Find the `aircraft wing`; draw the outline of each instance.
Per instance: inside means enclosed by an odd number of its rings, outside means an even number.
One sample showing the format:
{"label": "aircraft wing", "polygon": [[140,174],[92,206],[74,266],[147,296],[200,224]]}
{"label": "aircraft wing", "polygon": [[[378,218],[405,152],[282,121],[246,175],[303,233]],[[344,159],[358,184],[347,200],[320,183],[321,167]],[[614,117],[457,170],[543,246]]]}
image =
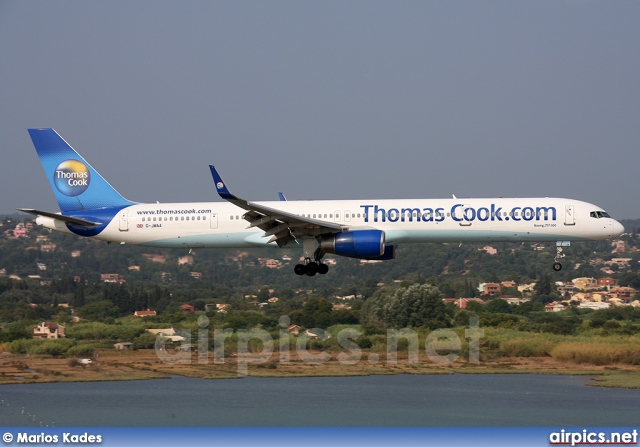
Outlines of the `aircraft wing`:
{"label": "aircraft wing", "polygon": [[230,193],[214,166],[210,165],[210,169],[220,197],[247,211],[242,217],[250,223],[249,228],[257,227],[265,231],[263,237],[273,236],[268,242],[275,242],[281,247],[303,235],[315,235],[337,233],[344,231],[344,227],[336,223],[309,218],[244,200]]}
{"label": "aircraft wing", "polygon": [[50,217],[51,218],[63,221],[63,222],[86,227],[96,227],[102,224],[99,222],[93,222],[78,218],[67,216],[61,214],[43,211],[32,209],[17,209],[20,211],[38,216]]}

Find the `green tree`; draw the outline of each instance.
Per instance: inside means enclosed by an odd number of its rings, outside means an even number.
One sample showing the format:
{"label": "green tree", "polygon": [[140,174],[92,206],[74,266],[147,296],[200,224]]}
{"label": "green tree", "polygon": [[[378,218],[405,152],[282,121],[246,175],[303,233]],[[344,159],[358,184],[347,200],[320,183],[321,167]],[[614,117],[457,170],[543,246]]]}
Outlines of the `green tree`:
{"label": "green tree", "polygon": [[104,300],[97,302],[88,304],[81,308],[78,312],[81,317],[88,320],[95,321],[100,321],[104,320],[109,317],[114,318],[118,316],[119,311],[118,307],[110,301]]}
{"label": "green tree", "polygon": [[449,326],[449,319],[438,287],[426,284],[416,284],[395,289],[391,288],[386,288],[379,291],[371,298],[365,302],[362,311],[363,318],[367,324],[376,324],[386,327],[400,328],[409,327],[427,327],[433,329]]}
{"label": "green tree", "polygon": [[550,275],[546,274],[541,275],[534,288],[534,293],[537,295],[550,295],[552,291],[552,287]]}
{"label": "green tree", "polygon": [[489,301],[484,305],[484,311],[491,313],[499,313],[512,314],[512,306],[504,299],[497,298]]}
{"label": "green tree", "polygon": [[[326,328],[332,324],[332,317],[333,305],[325,299],[321,298],[312,298],[306,302],[301,310],[292,312],[290,315],[292,322],[296,322],[302,326],[308,328]],[[298,320],[294,320],[295,317]]]}

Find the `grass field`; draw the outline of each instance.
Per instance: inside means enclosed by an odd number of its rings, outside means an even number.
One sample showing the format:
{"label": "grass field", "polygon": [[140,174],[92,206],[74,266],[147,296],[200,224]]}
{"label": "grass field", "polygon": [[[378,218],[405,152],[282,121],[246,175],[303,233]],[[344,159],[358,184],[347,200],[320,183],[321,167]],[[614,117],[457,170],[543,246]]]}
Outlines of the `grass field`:
{"label": "grass field", "polygon": [[[576,342],[574,347],[565,341],[559,341],[551,350],[551,355],[537,356],[522,356],[498,357],[475,364],[459,361],[446,365],[434,364],[422,353],[417,363],[408,363],[406,355],[400,353],[396,363],[388,362],[384,354],[364,351],[361,360],[346,364],[344,357],[339,358],[340,352],[330,352],[330,360],[322,362],[303,361],[292,351],[288,362],[279,361],[277,351],[270,356],[261,357],[257,354],[247,354],[242,358],[234,357],[215,364],[212,357],[205,363],[194,354],[184,363],[167,363],[160,360],[154,350],[124,351],[100,350],[91,365],[79,365],[71,359],[10,354],[6,352],[0,353],[0,384],[160,379],[176,375],[188,377],[210,379],[238,378],[245,374],[257,377],[296,377],[349,376],[387,374],[554,374],[589,375],[594,377],[593,386],[640,388],[640,372],[633,366],[623,363],[607,366],[585,362],[573,354],[584,348],[584,342]],[[557,348],[562,354],[552,355]],[[513,341],[507,345],[513,347],[517,342]]]}

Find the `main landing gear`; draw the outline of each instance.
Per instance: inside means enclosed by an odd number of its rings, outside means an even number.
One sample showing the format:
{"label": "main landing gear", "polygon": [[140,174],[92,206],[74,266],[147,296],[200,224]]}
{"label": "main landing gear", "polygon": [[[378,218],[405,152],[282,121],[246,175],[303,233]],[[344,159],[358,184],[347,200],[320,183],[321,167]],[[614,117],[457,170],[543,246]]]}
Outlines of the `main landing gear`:
{"label": "main landing gear", "polygon": [[294,268],[294,272],[298,275],[303,276],[301,275],[313,276],[318,273],[323,275],[327,273],[329,269],[328,265],[322,263],[318,260],[317,262],[312,262],[308,257],[305,261],[305,264],[297,264]]}
{"label": "main landing gear", "polygon": [[297,275],[304,276],[302,275],[313,276],[319,274],[323,275],[327,273],[329,269],[328,265],[321,262],[321,260],[324,255],[317,238],[312,236],[307,236],[302,238],[303,240],[303,255],[305,260],[303,264],[298,264],[294,267],[294,271]]}
{"label": "main landing gear", "polygon": [[561,270],[562,268],[562,264],[558,261],[561,259],[565,257],[566,256],[563,251],[563,247],[571,246],[570,245],[570,241],[557,241],[556,244],[556,255],[554,259],[553,269],[557,272]]}

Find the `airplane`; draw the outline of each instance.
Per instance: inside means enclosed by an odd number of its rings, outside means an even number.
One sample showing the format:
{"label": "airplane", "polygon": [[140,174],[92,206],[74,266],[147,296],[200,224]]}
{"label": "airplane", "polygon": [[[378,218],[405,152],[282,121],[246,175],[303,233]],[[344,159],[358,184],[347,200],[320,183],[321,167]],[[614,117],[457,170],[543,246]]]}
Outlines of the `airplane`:
{"label": "airplane", "polygon": [[37,216],[35,223],[53,230],[104,241],[155,247],[196,249],[200,248],[301,247],[304,261],[294,266],[296,275],[326,274],[330,267],[321,261],[326,254],[369,260],[389,260],[395,258],[397,245],[405,243],[440,242],[485,242],[508,241],[531,242],[556,242],[556,254],[553,269],[560,272],[564,249],[573,241],[598,240],[615,238],[624,232],[624,227],[598,206],[582,201],[560,198],[504,198],[460,199],[453,195],[451,199],[353,200],[331,200],[301,201],[287,200],[281,192],[278,201],[250,202],[232,194],[214,166],[210,167],[216,190],[223,202],[177,203],[138,203],[125,199],[81,156],[52,127],[28,130],[60,208],[58,213],[25,208],[18,209]]}

